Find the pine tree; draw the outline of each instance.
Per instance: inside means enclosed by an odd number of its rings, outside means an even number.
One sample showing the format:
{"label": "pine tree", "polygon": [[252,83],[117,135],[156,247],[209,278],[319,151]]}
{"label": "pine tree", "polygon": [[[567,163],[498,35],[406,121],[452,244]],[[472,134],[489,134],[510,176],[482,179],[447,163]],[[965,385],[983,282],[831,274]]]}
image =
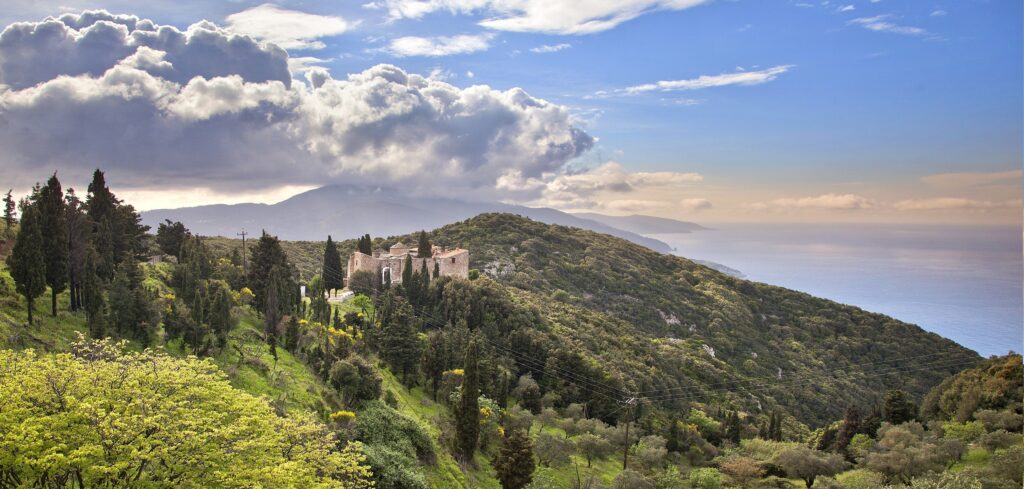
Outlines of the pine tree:
{"label": "pine tree", "polygon": [[12,195],[12,189],[5,194],[3,201],[4,205],[4,212],[3,217],[5,225],[5,237],[10,238],[14,236],[13,228],[15,223],[15,215],[16,206],[15,201]]}
{"label": "pine tree", "polygon": [[479,421],[480,415],[478,398],[480,394],[479,385],[478,347],[476,339],[472,339],[466,348],[463,380],[459,402],[456,413],[456,419],[457,443],[462,460],[467,463],[472,463],[479,436]]}
{"label": "pine tree", "polygon": [[45,274],[47,283],[51,291],[51,313],[55,318],[57,314],[57,295],[66,289],[68,277],[68,243],[64,196],[60,183],[55,172],[47,182],[34,197],[36,199],[35,206],[38,210],[43,241],[43,252],[46,265]]}
{"label": "pine tree", "polygon": [[328,291],[344,288],[341,258],[338,249],[329,234],[325,247],[323,262],[323,279],[325,290]]}
{"label": "pine tree", "polygon": [[427,258],[432,257],[432,245],[425,231],[421,231],[419,234],[417,254],[418,258]]}
{"label": "pine tree", "polygon": [[531,440],[527,434],[521,430],[515,429],[506,434],[499,452],[493,463],[496,472],[503,489],[519,489],[529,484],[532,480],[532,475],[535,469],[535,465]]}
{"label": "pine tree", "polygon": [[181,262],[182,256],[182,248],[187,240],[191,237],[190,231],[180,222],[173,222],[169,219],[159,224],[156,235],[156,242],[161,251],[166,255],[173,256]]}
{"label": "pine tree", "polygon": [[15,282],[17,292],[25,298],[27,304],[28,324],[33,325],[34,300],[46,291],[45,257],[43,250],[43,236],[39,217],[33,205],[23,201],[22,205],[20,229],[14,246],[10,255],[6,260],[10,273]]}

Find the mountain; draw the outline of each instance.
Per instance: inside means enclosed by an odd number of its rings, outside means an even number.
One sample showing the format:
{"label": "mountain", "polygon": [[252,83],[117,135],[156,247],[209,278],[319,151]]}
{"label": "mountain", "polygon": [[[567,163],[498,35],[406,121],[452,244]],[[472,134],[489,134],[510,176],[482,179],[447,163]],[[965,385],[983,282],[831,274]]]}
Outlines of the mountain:
{"label": "mountain", "polygon": [[421,229],[432,229],[448,223],[464,220],[481,213],[494,212],[517,214],[542,222],[586,229],[619,237],[663,253],[672,252],[671,247],[664,242],[604,223],[548,208],[536,208],[493,202],[489,203],[440,198],[415,197],[388,190],[368,190],[363,188],[332,185],[308,191],[272,205],[262,204],[211,205],[147,211],[142,213],[143,223],[155,227],[166,219],[183,222],[195,233],[208,236],[233,236],[244,228],[254,233],[261,228],[286,240],[322,240],[329,234],[337,239],[352,238],[368,233],[374,236],[388,236]]}
{"label": "mountain", "polygon": [[605,224],[623,230],[643,235],[656,234],[687,233],[710,229],[695,223],[666,218],[641,215],[617,216],[611,216],[595,213],[580,212],[573,215]]}
{"label": "mountain", "polygon": [[[639,392],[682,409],[685,403],[713,401],[756,413],[777,405],[812,427],[841,417],[848,404],[868,405],[889,389],[902,389],[919,399],[947,376],[981,360],[978,355],[952,341],[889,317],[780,287],[738,279],[681,257],[657,253],[628,241],[582,229],[551,225],[508,214],[485,214],[432,231],[431,238],[437,244],[469,248],[472,268],[481,271],[496,288],[544,319],[545,326],[526,332],[502,333],[515,339],[520,333],[553,349],[565,348],[582,353],[590,363],[604,367],[606,379],[617,379]],[[414,238],[409,235],[386,239],[380,245]]]}

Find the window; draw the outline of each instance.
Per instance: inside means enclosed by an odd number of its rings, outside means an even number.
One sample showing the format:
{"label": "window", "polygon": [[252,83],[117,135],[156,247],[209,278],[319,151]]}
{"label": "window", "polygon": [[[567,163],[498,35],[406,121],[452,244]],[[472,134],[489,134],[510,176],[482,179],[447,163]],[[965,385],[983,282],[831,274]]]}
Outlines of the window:
{"label": "window", "polygon": [[453,265],[456,261],[456,258],[454,257],[451,258],[451,262]]}

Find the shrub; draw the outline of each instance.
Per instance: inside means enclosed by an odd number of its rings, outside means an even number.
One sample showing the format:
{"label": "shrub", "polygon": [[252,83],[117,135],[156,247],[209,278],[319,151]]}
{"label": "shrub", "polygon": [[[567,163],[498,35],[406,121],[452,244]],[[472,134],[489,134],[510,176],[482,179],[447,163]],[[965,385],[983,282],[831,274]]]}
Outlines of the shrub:
{"label": "shrub", "polygon": [[690,471],[688,477],[688,482],[693,489],[721,489],[723,486],[722,474],[718,469],[712,468],[698,468]]}
{"label": "shrub", "polygon": [[950,422],[943,423],[942,427],[945,438],[958,440],[966,443],[970,443],[975,441],[985,434],[985,427],[981,421],[974,421],[963,423],[950,421]]}

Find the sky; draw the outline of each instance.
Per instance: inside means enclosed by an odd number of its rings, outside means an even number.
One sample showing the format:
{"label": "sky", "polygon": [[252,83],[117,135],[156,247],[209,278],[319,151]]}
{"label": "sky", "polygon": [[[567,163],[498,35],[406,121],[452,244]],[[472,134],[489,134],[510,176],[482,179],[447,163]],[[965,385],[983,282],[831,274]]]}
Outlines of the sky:
{"label": "sky", "polygon": [[1021,225],[1022,99],[1022,3],[1018,0],[858,0],[842,1],[746,0],[397,0],[249,2],[245,1],[8,0],[0,14],[0,184],[22,193],[56,170],[66,186],[84,187],[93,168],[102,167],[115,191],[141,209],[242,202],[274,202],[327,183],[387,188],[405,192],[616,214],[646,214],[703,222],[869,222]]}

